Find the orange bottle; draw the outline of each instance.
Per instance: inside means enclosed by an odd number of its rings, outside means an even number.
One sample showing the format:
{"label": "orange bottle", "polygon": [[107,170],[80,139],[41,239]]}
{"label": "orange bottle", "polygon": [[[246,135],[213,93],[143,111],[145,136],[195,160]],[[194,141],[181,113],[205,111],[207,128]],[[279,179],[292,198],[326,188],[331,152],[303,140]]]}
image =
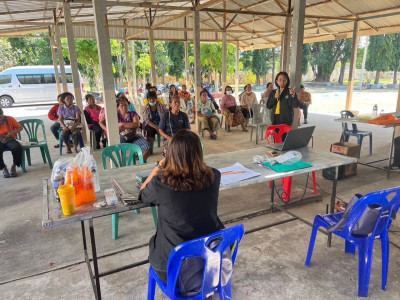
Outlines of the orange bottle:
{"label": "orange bottle", "polygon": [[80,169],[82,170],[81,174],[81,179],[83,182],[83,187],[84,195],[83,204],[95,202],[96,200],[95,190],[94,185],[94,180],[93,175],[89,167],[86,166]]}
{"label": "orange bottle", "polygon": [[84,204],[85,195],[83,187],[83,181],[82,183],[79,167],[72,167],[66,171],[66,179],[65,184],[68,185],[73,185],[75,190],[75,206],[77,207],[83,204]]}

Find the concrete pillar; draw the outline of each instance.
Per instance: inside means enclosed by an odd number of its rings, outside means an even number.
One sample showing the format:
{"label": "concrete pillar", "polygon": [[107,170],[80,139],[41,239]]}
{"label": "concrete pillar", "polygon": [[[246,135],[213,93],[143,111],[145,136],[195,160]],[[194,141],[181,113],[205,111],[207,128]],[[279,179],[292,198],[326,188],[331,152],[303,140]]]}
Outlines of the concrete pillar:
{"label": "concrete pillar", "polygon": [[[201,71],[200,48],[200,21],[199,12],[200,11],[197,10],[193,11],[193,32],[194,54],[194,71],[195,93],[195,101],[194,105],[197,106],[197,102],[198,102],[200,98],[201,84]],[[197,121],[196,124],[196,130],[198,129],[197,126]]]}
{"label": "concrete pillar", "polygon": [[60,31],[59,26],[55,24],[55,38],[57,47],[57,51],[59,60],[59,64],[60,68],[62,85],[63,87],[63,92],[67,92],[68,90],[67,81],[66,77],[64,61],[62,51],[62,47],[60,35]]}
{"label": "concrete pillar", "polygon": [[345,109],[348,110],[352,109],[351,108],[351,104],[354,82],[354,75],[356,63],[357,51],[359,37],[358,34],[358,21],[354,22],[353,37],[352,52],[351,50],[350,64],[349,75],[348,79],[347,94]]}
{"label": "concrete pillar", "polygon": [[94,10],[95,30],[98,47],[99,61],[100,61],[102,82],[104,95],[104,106],[106,117],[106,121],[109,145],[120,144],[118,126],[117,109],[115,103],[115,95],[113,77],[111,50],[110,41],[106,18],[107,11],[106,10],[106,0],[92,0],[93,10]]}
{"label": "concrete pillar", "polygon": [[223,92],[227,83],[227,36],[226,31],[225,29],[222,33],[222,77],[222,90]]}
{"label": "concrete pillar", "polygon": [[131,69],[130,65],[129,52],[129,47],[128,40],[124,40],[125,50],[126,71],[127,74],[128,88],[129,97],[132,99],[133,99],[132,89],[132,85],[130,67]]}
{"label": "concrete pillar", "polygon": [[[292,52],[290,58],[290,73],[291,87],[295,87],[296,93],[298,93],[300,89],[299,88],[301,82],[302,72],[303,45],[304,31],[305,14],[306,0],[298,0],[294,2],[294,7],[292,35]],[[298,120],[299,108],[294,108],[294,115],[292,127],[297,129],[298,125]]]}
{"label": "concrete pillar", "polygon": [[151,29],[149,29],[148,34],[150,50],[151,67],[151,71],[152,85],[157,85],[157,77],[155,65],[155,56],[154,43],[153,30]]}
{"label": "concrete pillar", "polygon": [[135,51],[135,47],[133,39],[131,42],[132,61],[132,80],[133,92],[134,100],[137,104],[139,102],[137,99],[138,95],[137,94],[137,89],[136,66]]}
{"label": "concrete pillar", "polygon": [[[81,124],[86,124],[86,121],[83,112],[82,93],[82,89],[79,72],[77,58],[76,47],[74,41],[71,12],[70,7],[70,3],[66,1],[63,5],[64,9],[65,29],[66,34],[67,38],[71,69],[74,89],[73,93],[75,97],[76,105],[80,108],[82,112],[81,119]],[[82,126],[82,139],[88,141],[86,131],[86,126]]]}
{"label": "concrete pillar", "polygon": [[185,73],[186,85],[189,90],[189,78],[190,74],[189,65],[189,54],[188,49],[189,47],[187,39],[184,43],[185,47]]}
{"label": "concrete pillar", "polygon": [[239,94],[239,41],[236,41],[236,57],[235,74],[235,99],[238,100]]}
{"label": "concrete pillar", "polygon": [[56,47],[55,44],[53,37],[52,30],[50,26],[49,27],[49,36],[51,51],[52,58],[54,69],[55,75],[55,79],[57,87],[58,94],[61,94],[61,88],[59,75],[58,68],[56,53],[55,48]]}
{"label": "concrete pillar", "polygon": [[290,53],[290,49],[291,25],[291,16],[287,16],[285,20],[285,24],[284,43],[283,60],[282,62],[281,71],[284,71],[289,72],[289,65]]}

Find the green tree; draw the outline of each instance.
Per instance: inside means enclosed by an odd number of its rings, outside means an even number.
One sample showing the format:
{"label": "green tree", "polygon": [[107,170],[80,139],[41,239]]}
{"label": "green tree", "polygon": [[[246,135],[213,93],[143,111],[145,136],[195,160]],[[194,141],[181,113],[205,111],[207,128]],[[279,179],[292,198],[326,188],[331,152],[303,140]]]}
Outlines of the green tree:
{"label": "green tree", "polygon": [[244,71],[248,71],[252,69],[252,64],[253,56],[252,51],[240,51],[240,60],[243,64],[243,69]]}
{"label": "green tree", "polygon": [[171,63],[169,66],[168,71],[169,75],[175,76],[178,78],[182,77],[183,72],[185,69],[185,49],[184,42],[178,42],[172,41],[174,42],[166,42],[165,44],[165,48],[169,59]]}
{"label": "green tree", "polygon": [[339,77],[338,79],[338,83],[342,85],[343,85],[344,76],[346,64],[349,59],[351,55],[352,41],[354,40],[350,39],[346,39],[345,42],[345,44],[343,48],[342,53],[339,59],[341,64]]}
{"label": "green tree", "polygon": [[366,64],[366,69],[369,71],[376,71],[375,84],[379,84],[380,74],[383,71],[388,71],[392,62],[393,54],[393,46],[391,43],[391,39],[386,35],[379,35],[375,36],[371,36],[369,43]]}
{"label": "green tree", "polygon": [[306,75],[308,71],[308,67],[310,58],[311,46],[310,44],[304,44],[303,47],[303,51],[302,68],[302,74],[305,75]]}
{"label": "green tree", "polygon": [[310,57],[310,63],[312,67],[314,74],[316,73],[315,81],[322,82],[330,82],[330,78],[335,66],[339,59],[342,55],[342,52],[346,44],[346,40],[342,39],[340,40],[328,41],[324,42],[314,43],[311,44]]}
{"label": "green tree", "polygon": [[22,52],[18,49],[14,51],[12,47],[6,38],[0,38],[0,72],[4,70],[17,65],[17,61],[16,57]]}
{"label": "green tree", "polygon": [[99,86],[100,76],[100,66],[99,62],[98,53],[97,41],[93,39],[75,39],[76,50],[77,54],[77,59],[79,66],[80,71],[83,76],[89,79],[89,83],[91,91],[95,87],[98,92],[100,90]]}
{"label": "green tree", "polygon": [[393,51],[392,64],[390,64],[390,70],[393,71],[394,71],[393,84],[397,84],[397,74],[399,70],[400,66],[400,33],[390,34],[389,36],[391,40],[391,43],[393,47]]}
{"label": "green tree", "polygon": [[260,78],[260,77],[264,77],[266,75],[269,68],[270,64],[268,64],[267,54],[268,50],[266,49],[257,49],[253,51],[252,60],[252,70],[253,72],[256,76],[256,85],[261,85]]}
{"label": "green tree", "polygon": [[[165,74],[170,66],[174,65],[171,60],[167,53],[166,47],[166,43],[161,41],[156,41],[155,44],[155,61],[157,74],[162,80],[162,84],[165,84]],[[182,72],[185,69],[183,68]]]}
{"label": "green tree", "polygon": [[47,65],[52,64],[52,59],[51,52],[50,43],[49,39],[45,38],[38,37],[36,38],[8,38],[8,41],[16,55],[15,59],[18,65]]}

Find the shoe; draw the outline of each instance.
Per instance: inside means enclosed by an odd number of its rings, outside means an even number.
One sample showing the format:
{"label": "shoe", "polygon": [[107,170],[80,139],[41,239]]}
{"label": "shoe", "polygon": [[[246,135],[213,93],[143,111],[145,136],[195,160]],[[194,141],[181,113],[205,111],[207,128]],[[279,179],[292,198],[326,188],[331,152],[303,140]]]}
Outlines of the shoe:
{"label": "shoe", "polygon": [[[391,171],[400,171],[400,167],[392,164],[389,169]],[[387,170],[389,168],[386,166],[383,168]]]}
{"label": "shoe", "polygon": [[57,145],[54,145],[54,148],[59,148],[59,144],[55,144]]}
{"label": "shoe", "polygon": [[103,148],[106,148],[107,146],[107,141],[105,138],[103,141],[102,139]]}
{"label": "shoe", "polygon": [[11,172],[10,175],[10,177],[17,177],[17,173],[15,172]]}
{"label": "shoe", "polygon": [[303,124],[308,124],[307,120],[305,120]]}
{"label": "shoe", "polygon": [[7,171],[3,171],[3,177],[6,178],[10,178],[11,176],[9,172]]}
{"label": "shoe", "polygon": [[98,149],[96,150],[101,149],[100,144],[101,143],[96,143],[96,147],[94,148]]}

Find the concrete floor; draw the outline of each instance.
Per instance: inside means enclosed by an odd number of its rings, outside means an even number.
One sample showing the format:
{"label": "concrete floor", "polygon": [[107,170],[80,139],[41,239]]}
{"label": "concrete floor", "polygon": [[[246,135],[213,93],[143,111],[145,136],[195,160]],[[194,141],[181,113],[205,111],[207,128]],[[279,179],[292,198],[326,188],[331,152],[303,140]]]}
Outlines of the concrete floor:
{"label": "concrete floor", "polygon": [[[42,215],[42,178],[51,176],[49,166],[43,164],[38,150],[33,152],[32,166],[27,167],[28,172],[15,178],[7,179],[0,178],[1,197],[0,210],[0,299],[94,299],[87,268],[83,261],[81,233],[79,223],[51,230],[44,230],[41,225]],[[357,294],[358,257],[343,253],[344,245],[342,240],[334,237],[332,248],[326,248],[326,235],[318,234],[311,268],[306,268],[304,264],[311,228],[298,221],[294,221],[245,235],[240,246],[233,279],[233,299],[355,299]],[[125,213],[120,216],[120,238],[114,242],[111,238],[111,218],[94,219],[98,254],[101,258],[99,264],[101,272],[126,264],[145,260],[148,255],[147,243],[154,231],[152,218],[149,209],[143,209],[141,214]],[[270,190],[264,185],[254,185],[243,188],[221,192],[219,204],[219,214],[222,221],[228,222],[227,227],[236,224],[235,218],[267,209]],[[148,264],[101,278],[102,295],[104,299],[146,299]],[[337,194],[338,198],[348,201],[354,193],[365,193],[399,185],[399,173],[392,173],[390,179],[386,179],[386,172],[358,165],[358,175],[339,181]],[[390,249],[390,265],[386,292],[380,289],[381,277],[380,273],[381,263],[380,245],[376,243],[369,292],[370,299],[400,299],[400,249],[392,245]],[[220,130],[217,142],[204,138],[205,154],[227,152],[256,146],[255,141],[249,142],[250,134],[234,129],[231,134]],[[314,134],[314,148],[329,150],[330,144],[339,140],[341,125],[333,121],[334,117],[314,113],[309,116],[310,125],[318,125]],[[300,205],[290,209],[311,222],[316,214],[324,213],[329,202],[332,182],[323,178],[321,172],[317,172],[317,180],[323,201]],[[368,139],[364,143],[361,153],[361,161],[375,160],[387,156],[392,130],[368,126],[360,129],[374,131],[373,157],[368,156]],[[287,218],[285,214],[278,212],[239,221],[249,230]],[[294,194],[302,195],[307,176],[294,177]],[[392,241],[400,245],[400,222],[397,218],[393,225],[393,232],[389,235]],[[51,148],[56,140],[47,132],[53,162],[59,158],[58,149]],[[155,147],[155,155],[148,158],[150,164],[160,159],[161,149]],[[11,161],[10,153],[5,153],[6,163]],[[41,117],[49,128],[50,123],[44,115]],[[93,153],[99,163],[100,151]],[[165,299],[157,289],[157,299]],[[4,113],[12,115],[12,109]]]}

